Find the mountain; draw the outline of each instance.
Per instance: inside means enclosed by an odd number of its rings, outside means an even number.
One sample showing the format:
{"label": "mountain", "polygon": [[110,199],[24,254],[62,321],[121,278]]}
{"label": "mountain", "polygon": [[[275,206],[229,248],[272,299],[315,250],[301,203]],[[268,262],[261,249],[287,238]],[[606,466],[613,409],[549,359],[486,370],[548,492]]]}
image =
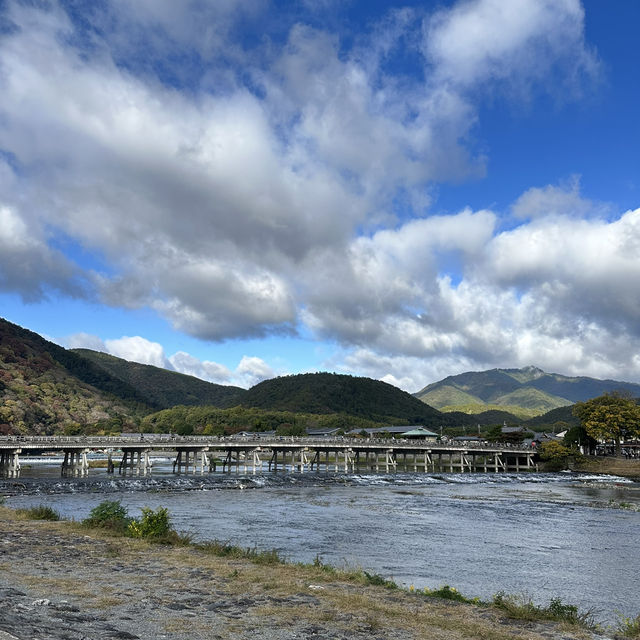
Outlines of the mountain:
{"label": "mountain", "polygon": [[536,367],[530,366],[520,369],[495,369],[479,372],[469,372],[449,377],[425,387],[414,395],[424,402],[445,412],[456,411],[463,411],[467,413],[479,413],[488,409],[500,408],[523,417],[530,417],[542,414],[552,410],[601,395],[606,392],[619,391],[630,393],[635,396],[640,396],[640,384],[608,380],[602,380],[586,377],[570,377],[552,373],[547,373]]}
{"label": "mountain", "polygon": [[178,405],[197,406],[205,405],[220,408],[227,408],[238,405],[246,391],[239,387],[214,384],[195,377],[153,366],[128,361],[105,353],[84,349],[74,349],[73,352],[90,361],[117,379],[132,387],[149,403],[161,409]]}
{"label": "mountain", "polygon": [[450,418],[417,399],[410,394],[386,383],[368,378],[326,373],[314,373],[281,377],[261,382],[247,391],[242,400],[242,406],[282,411],[322,414],[341,413],[386,423],[436,425],[446,425],[452,422]]}
{"label": "mountain", "polygon": [[142,415],[154,409],[132,386],[116,378],[86,359],[53,343],[26,329],[0,319],[0,433],[33,433],[50,434],[66,428],[82,428],[90,424],[119,426],[132,423]]}
{"label": "mountain", "polygon": [[132,430],[140,419],[151,412],[177,405],[207,405],[222,408],[236,406],[245,390],[236,387],[217,385],[193,377],[151,366],[131,362],[90,350],[68,350],[43,338],[37,334],[0,318],[0,433],[35,433],[48,434],[65,430]]}

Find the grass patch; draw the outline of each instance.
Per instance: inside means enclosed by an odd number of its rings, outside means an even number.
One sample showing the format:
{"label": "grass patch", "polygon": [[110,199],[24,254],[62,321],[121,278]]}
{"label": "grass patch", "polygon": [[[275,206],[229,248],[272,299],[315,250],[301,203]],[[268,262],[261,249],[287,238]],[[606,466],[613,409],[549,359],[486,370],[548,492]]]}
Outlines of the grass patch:
{"label": "grass patch", "polygon": [[484,604],[477,598],[470,599],[464,596],[456,589],[447,585],[445,585],[437,589],[430,589],[425,587],[422,593],[427,596],[447,600],[479,605]]}
{"label": "grass patch", "polygon": [[507,595],[502,591],[493,596],[493,606],[506,613],[510,618],[528,621],[548,620],[586,627],[594,627],[591,612],[581,613],[576,605],[563,603],[560,598],[553,598],[547,606],[536,605],[528,595]]}
{"label": "grass patch", "polygon": [[356,573],[356,579],[358,579],[367,585],[377,586],[381,586],[387,589],[391,589],[393,590],[398,589],[398,585],[393,581],[375,573],[371,574],[366,571],[362,570]]}
{"label": "grass patch", "polygon": [[141,519],[137,519],[130,517],[126,508],[118,501],[106,500],[95,507],[81,524],[83,527],[104,530],[110,534],[148,540],[157,543],[178,546],[187,546],[192,544],[192,537],[188,534],[180,534],[171,528],[168,509],[160,507],[154,511],[148,507],[143,507]]}
{"label": "grass patch", "polygon": [[40,504],[40,505],[24,509],[16,509],[17,513],[21,516],[31,520],[37,520],[60,521],[62,518],[58,512],[49,506]]}
{"label": "grass patch", "polygon": [[258,565],[268,565],[285,564],[286,561],[277,550],[260,550],[255,547],[242,547],[217,540],[213,540],[202,543],[198,543],[193,546],[207,553],[220,557],[239,559],[246,559]]}

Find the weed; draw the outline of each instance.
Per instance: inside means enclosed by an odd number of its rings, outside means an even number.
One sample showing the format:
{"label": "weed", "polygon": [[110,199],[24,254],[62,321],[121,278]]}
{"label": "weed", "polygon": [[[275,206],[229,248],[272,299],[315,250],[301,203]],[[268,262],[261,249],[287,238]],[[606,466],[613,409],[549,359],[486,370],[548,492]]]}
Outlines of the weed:
{"label": "weed", "polygon": [[424,588],[423,592],[426,596],[473,604],[478,604],[481,602],[477,599],[471,599],[467,598],[454,588],[448,585],[444,585],[438,589],[434,589]]}
{"label": "weed", "polygon": [[636,618],[622,617],[618,624],[618,631],[624,638],[640,639],[640,614],[635,617]]}
{"label": "weed", "polygon": [[361,571],[364,578],[363,580],[367,585],[382,586],[389,589],[397,589],[398,585],[393,581],[386,578],[378,574],[371,574],[365,571]]}
{"label": "weed", "polygon": [[18,509],[17,512],[21,515],[32,520],[40,520],[57,521],[61,520],[60,514],[52,508],[46,505],[40,505],[25,509]]}
{"label": "weed", "polygon": [[140,520],[132,519],[129,523],[127,530],[127,534],[132,537],[137,538],[167,539],[172,532],[169,516],[167,508],[159,507],[155,511],[148,507],[142,507],[142,516]]}
{"label": "weed", "polygon": [[529,596],[523,595],[517,596],[509,595],[499,592],[493,596],[493,605],[507,614],[511,618],[529,621],[548,620],[583,626],[593,626],[591,612],[580,613],[577,606],[563,603],[559,598],[552,599],[547,607],[535,604]]}
{"label": "weed", "polygon": [[277,550],[259,550],[255,547],[249,547],[245,548],[216,540],[212,540],[204,543],[194,545],[207,553],[221,557],[228,557],[240,559],[247,559],[256,564],[263,565],[285,564],[285,561]]}
{"label": "weed", "polygon": [[331,565],[325,564],[318,553],[313,560],[313,567],[321,570],[321,571],[330,575],[335,575],[337,572],[336,568]]}

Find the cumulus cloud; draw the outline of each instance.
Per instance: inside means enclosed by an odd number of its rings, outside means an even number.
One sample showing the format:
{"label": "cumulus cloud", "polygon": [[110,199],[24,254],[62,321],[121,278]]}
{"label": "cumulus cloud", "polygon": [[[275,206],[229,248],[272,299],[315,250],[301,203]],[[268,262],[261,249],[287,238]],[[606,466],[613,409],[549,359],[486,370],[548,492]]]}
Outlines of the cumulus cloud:
{"label": "cumulus cloud", "polygon": [[85,333],[76,333],[63,340],[65,347],[90,349],[103,352],[129,361],[163,368],[196,377],[206,381],[218,384],[238,386],[248,388],[263,380],[272,378],[285,372],[275,370],[261,358],[253,356],[243,356],[233,371],[223,364],[208,360],[201,360],[186,352],[179,351],[168,357],[161,344],[139,336],[124,336],[120,338],[104,340],[97,336]]}
{"label": "cumulus cloud", "polygon": [[544,187],[533,187],[529,189],[518,198],[511,208],[513,215],[518,218],[527,219],[549,216],[569,216],[580,218],[606,214],[610,208],[605,204],[596,202],[583,197],[580,192],[580,176],[572,176],[567,183],[559,185],[548,185]]}
{"label": "cumulus cloud", "polygon": [[15,208],[0,204],[0,290],[9,291],[17,291],[25,302],[35,302],[47,297],[51,291],[74,297],[82,297],[84,294],[81,273],[61,252],[50,247],[38,227],[30,228],[26,221]]}
{"label": "cumulus cloud", "polygon": [[[533,80],[542,78],[558,67],[564,67],[564,76],[576,81],[580,76],[594,77],[597,73],[599,64],[596,54],[586,45],[584,33],[584,10],[579,0],[515,0],[505,3],[500,0],[467,0],[435,14],[426,24],[424,45],[428,59],[434,64],[438,78],[460,87],[471,88],[492,80],[502,81],[521,89]],[[568,88],[565,82],[563,90]]]}
{"label": "cumulus cloud", "polygon": [[84,332],[80,332],[72,335],[63,340],[63,346],[70,349],[88,349],[107,353],[107,348],[103,340],[98,336],[90,334]]}
{"label": "cumulus cloud", "polygon": [[172,368],[170,363],[165,355],[164,349],[161,344],[151,341],[139,336],[124,336],[118,339],[109,339],[104,341],[108,353],[117,357],[136,362],[164,368]]}
{"label": "cumulus cloud", "polygon": [[224,365],[211,361],[202,361],[195,357],[185,352],[180,351],[169,357],[169,361],[173,369],[181,373],[194,376],[208,381],[220,384],[230,384],[232,377],[232,372]]}
{"label": "cumulus cloud", "polygon": [[[0,206],[0,287],[35,301],[50,292],[98,298],[111,306],[152,308],[180,331],[210,341],[295,332],[300,325],[344,348],[339,366],[392,381],[413,390],[440,373],[478,366],[532,364],[587,372],[610,367],[640,377],[639,361],[623,347],[625,338],[638,338],[638,210],[615,216],[580,195],[579,182],[530,188],[513,204],[509,230],[502,227],[500,211],[466,209],[449,215],[430,215],[429,204],[434,184],[483,175],[486,160],[472,141],[482,98],[506,87],[510,96],[575,86],[598,75],[598,59],[584,38],[584,11],[578,0],[464,0],[430,15],[419,9],[393,10],[354,42],[282,14],[277,37],[256,41],[233,37],[239,26],[267,19],[270,2],[113,2],[98,5],[81,20],[61,3],[4,3],[7,24],[0,43],[0,182],[5,200]],[[247,356],[233,369],[180,352],[168,357],[160,344],[136,336],[104,341],[104,348],[117,356],[247,387],[275,373],[265,361]],[[54,244],[59,233],[107,265],[99,271],[67,258]],[[389,60],[398,55],[411,57],[413,73],[393,73]],[[75,338],[77,344],[101,346],[87,336]]]}

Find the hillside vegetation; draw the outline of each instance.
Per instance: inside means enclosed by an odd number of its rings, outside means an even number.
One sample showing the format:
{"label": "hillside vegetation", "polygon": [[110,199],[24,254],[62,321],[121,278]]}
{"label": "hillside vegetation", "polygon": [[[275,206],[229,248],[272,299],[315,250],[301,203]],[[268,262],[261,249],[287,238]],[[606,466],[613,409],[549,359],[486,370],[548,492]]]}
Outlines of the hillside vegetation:
{"label": "hillside vegetation", "polygon": [[191,376],[149,365],[132,362],[100,352],[84,349],[77,349],[72,352],[92,362],[115,378],[132,387],[150,404],[160,408],[167,408],[179,405],[201,406],[205,405],[226,408],[238,405],[246,391],[240,387],[219,385]]}
{"label": "hillside vegetation", "polygon": [[489,408],[499,408],[522,417],[530,417],[543,414],[549,411],[613,391],[621,391],[628,392],[635,396],[640,396],[640,385],[610,380],[601,380],[585,377],[569,377],[558,374],[547,373],[538,368],[530,366],[520,369],[495,369],[479,372],[469,372],[449,377],[425,387],[414,395],[424,402],[443,411],[481,412]]}
{"label": "hillside vegetation", "polygon": [[0,433],[30,433],[49,434],[67,429],[84,430],[97,425],[103,428],[116,429],[135,424],[140,417],[153,409],[133,387],[109,374],[89,361],[46,340],[37,334],[0,319]]}
{"label": "hillside vegetation", "polygon": [[262,382],[250,389],[242,399],[242,406],[249,407],[294,412],[317,414],[332,414],[343,413],[352,416],[387,424],[416,424],[437,426],[450,423],[450,418],[415,398],[410,394],[386,383],[368,378],[364,378],[328,373],[314,373],[281,377]]}

